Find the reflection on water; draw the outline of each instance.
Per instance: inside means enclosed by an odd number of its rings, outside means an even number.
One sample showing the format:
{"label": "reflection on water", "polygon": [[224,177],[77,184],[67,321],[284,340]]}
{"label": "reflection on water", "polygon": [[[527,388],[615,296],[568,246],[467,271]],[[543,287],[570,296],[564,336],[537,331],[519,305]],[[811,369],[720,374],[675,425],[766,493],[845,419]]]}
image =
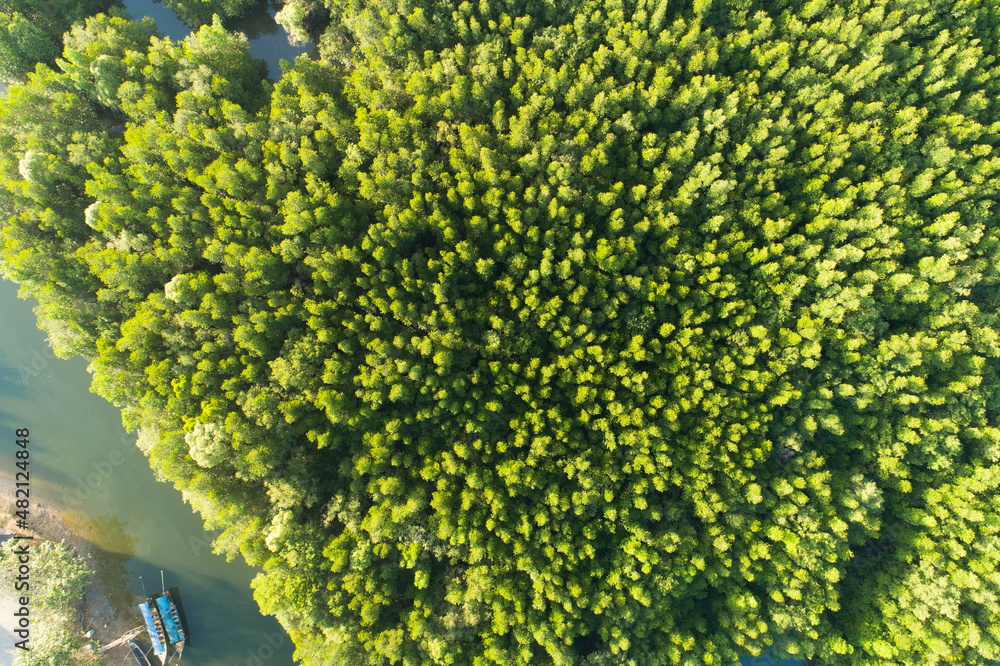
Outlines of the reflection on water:
{"label": "reflection on water", "polygon": [[127,615],[133,613],[133,592],[130,577],[134,572],[128,570],[126,566],[133,556],[138,539],[125,531],[126,524],[113,514],[106,513],[90,519],[80,514],[68,514],[64,518],[68,528],[75,534],[91,543],[94,547],[91,552],[88,564],[94,573],[96,581],[104,590],[112,606],[119,612]]}
{"label": "reflection on water", "polygon": [[[312,45],[294,46],[290,44],[285,30],[275,22],[273,17],[280,7],[275,0],[262,0],[255,8],[244,15],[227,21],[225,25],[229,30],[245,33],[250,41],[250,51],[253,56],[265,60],[268,65],[269,77],[275,81],[281,74],[279,62],[283,59],[292,63],[297,56],[310,52]],[[128,12],[136,19],[148,16],[156,20],[158,32],[176,41],[181,40],[191,32],[190,28],[179,19],[175,13],[160,2],[152,0],[124,0],[123,4]]]}
{"label": "reflection on water", "polygon": [[232,18],[223,23],[228,30],[235,32],[242,32],[252,41],[284,32],[273,18],[274,14],[281,9],[280,4],[274,0],[259,0],[255,6],[250,9],[242,16]]}

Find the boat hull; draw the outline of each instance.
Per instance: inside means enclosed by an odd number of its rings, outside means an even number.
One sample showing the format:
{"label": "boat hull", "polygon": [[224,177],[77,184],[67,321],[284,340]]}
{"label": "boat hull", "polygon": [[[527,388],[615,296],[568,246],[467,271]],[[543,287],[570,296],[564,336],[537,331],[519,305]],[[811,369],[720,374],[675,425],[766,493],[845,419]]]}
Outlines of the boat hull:
{"label": "boat hull", "polygon": [[151,666],[149,661],[145,654],[135,642],[131,641],[129,643],[129,647],[134,658],[139,666]]}

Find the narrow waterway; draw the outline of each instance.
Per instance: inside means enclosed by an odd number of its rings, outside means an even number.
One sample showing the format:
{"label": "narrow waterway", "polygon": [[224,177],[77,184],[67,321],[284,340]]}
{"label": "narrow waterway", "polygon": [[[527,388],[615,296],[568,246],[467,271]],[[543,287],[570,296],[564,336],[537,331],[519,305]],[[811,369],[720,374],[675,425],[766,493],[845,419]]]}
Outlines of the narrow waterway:
{"label": "narrow waterway", "polygon": [[[293,644],[274,618],[261,616],[249,585],[256,573],[240,561],[231,563],[211,552],[212,536],[173,487],[156,480],[146,460],[122,426],[120,411],[89,390],[90,376],[82,359],[61,360],[54,357],[42,332],[36,326],[33,304],[16,298],[17,285],[0,280],[0,433],[29,428],[31,488],[33,495],[62,510],[71,529],[109,552],[108,561],[96,565],[117,568],[122,589],[111,591],[123,615],[139,617],[133,594],[140,592],[140,575],[152,591],[158,589],[161,569],[169,586],[179,586],[191,634],[183,662],[193,666],[292,665]],[[242,21],[234,27],[249,34],[252,54],[267,61],[272,80],[280,75],[279,60],[292,61],[309,47],[291,47],[283,30],[273,22],[274,7]],[[161,34],[178,41],[191,31],[164,5],[147,0],[127,0],[124,4],[133,17],[153,16]],[[12,448],[0,447],[11,454],[6,462],[0,457],[0,475],[12,477],[16,470]],[[114,578],[116,571],[104,572]]]}
{"label": "narrow waterway", "polygon": [[[0,436],[21,427],[30,429],[30,479],[33,496],[62,511],[70,530],[96,544],[109,553],[105,562],[91,562],[106,579],[116,581],[110,595],[122,616],[137,619],[141,575],[151,592],[159,589],[161,569],[169,586],[178,586],[191,632],[182,662],[194,666],[286,666],[292,663],[292,642],[274,618],[261,616],[249,585],[256,573],[241,561],[230,562],[212,552],[212,536],[171,485],[157,481],[146,460],[122,426],[120,411],[90,391],[90,376],[82,359],[59,360],[53,355],[43,332],[38,329],[32,307],[38,303],[17,299],[17,285],[0,279]],[[274,7],[267,13],[245,19],[236,26],[251,38],[251,54],[267,61],[272,80],[280,75],[279,60],[292,61],[310,47],[291,47],[283,30],[273,22]],[[191,32],[170,9],[151,0],[127,0],[124,4],[133,17],[153,16],[161,34],[178,41]],[[16,470],[13,448],[0,446],[10,460],[0,459],[0,475],[12,478]],[[7,646],[0,646],[0,666],[8,659]]]}

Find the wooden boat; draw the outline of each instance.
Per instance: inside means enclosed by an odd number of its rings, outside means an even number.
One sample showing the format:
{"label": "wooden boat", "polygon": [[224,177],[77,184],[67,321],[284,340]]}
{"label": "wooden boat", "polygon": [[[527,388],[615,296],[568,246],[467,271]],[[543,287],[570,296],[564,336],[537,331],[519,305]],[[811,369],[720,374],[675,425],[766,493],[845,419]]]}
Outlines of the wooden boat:
{"label": "wooden boat", "polygon": [[150,663],[142,649],[133,641],[129,641],[128,645],[134,658],[139,665],[140,666],[151,666]]}
{"label": "wooden boat", "polygon": [[148,597],[145,602],[139,604],[139,608],[145,622],[152,645],[154,653],[161,663],[165,666],[167,659],[167,644],[165,635],[164,626],[155,602]]}
{"label": "wooden boat", "polygon": [[185,635],[176,605],[169,592],[164,591],[161,595],[154,597],[155,602],[165,630],[167,638],[172,645],[177,655],[179,661],[182,655],[185,643]]}

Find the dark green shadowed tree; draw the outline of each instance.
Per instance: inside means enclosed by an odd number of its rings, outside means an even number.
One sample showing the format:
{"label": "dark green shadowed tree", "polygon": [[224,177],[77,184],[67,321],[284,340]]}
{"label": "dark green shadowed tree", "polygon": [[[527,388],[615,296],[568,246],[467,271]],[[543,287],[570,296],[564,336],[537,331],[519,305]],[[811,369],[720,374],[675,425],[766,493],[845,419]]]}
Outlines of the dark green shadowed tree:
{"label": "dark green shadowed tree", "polygon": [[55,59],[62,51],[63,34],[74,25],[97,13],[106,12],[119,3],[115,0],[1,0],[0,5],[0,81],[7,83],[24,80],[27,73],[34,70],[37,63],[53,64]]}

